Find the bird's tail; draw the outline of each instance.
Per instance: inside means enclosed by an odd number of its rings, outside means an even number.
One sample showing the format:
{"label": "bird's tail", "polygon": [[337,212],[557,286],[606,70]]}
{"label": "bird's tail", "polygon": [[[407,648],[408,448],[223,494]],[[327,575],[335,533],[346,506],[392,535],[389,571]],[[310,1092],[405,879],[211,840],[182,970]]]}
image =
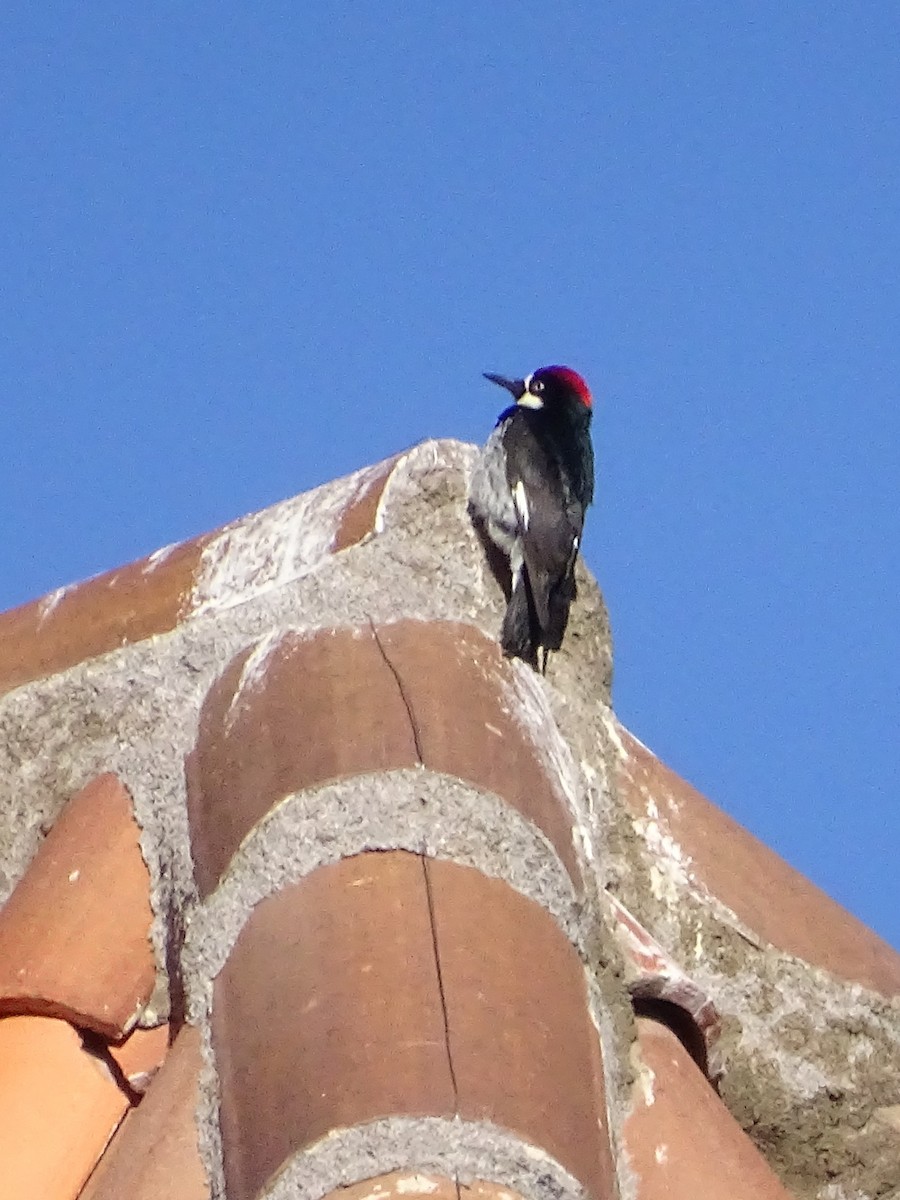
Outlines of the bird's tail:
{"label": "bird's tail", "polygon": [[536,598],[528,568],[524,567],[515,583],[507,607],[501,631],[501,646],[505,655],[520,658],[534,666],[538,664],[538,650],[544,650],[544,669],[546,669],[547,653],[560,650],[566,632],[571,605],[578,595],[573,561],[563,577],[551,583],[545,579],[538,582],[543,592]]}
{"label": "bird's tail", "polygon": [[505,612],[500,639],[502,651],[505,655],[522,659],[533,666],[537,666],[537,651],[540,640],[540,633],[534,609],[534,604],[529,583],[527,570],[522,569],[516,580]]}
{"label": "bird's tail", "polygon": [[577,594],[573,559],[573,563],[564,577],[550,587],[548,598],[548,619],[546,627],[542,632],[541,643],[547,651],[559,651],[567,628],[570,608]]}

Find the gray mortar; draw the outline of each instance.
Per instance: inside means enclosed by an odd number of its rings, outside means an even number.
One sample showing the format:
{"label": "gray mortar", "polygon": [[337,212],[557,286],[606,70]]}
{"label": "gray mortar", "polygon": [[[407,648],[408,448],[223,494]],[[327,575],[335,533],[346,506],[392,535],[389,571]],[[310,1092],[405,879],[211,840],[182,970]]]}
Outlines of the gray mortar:
{"label": "gray mortar", "polygon": [[[509,1131],[486,1122],[431,1117],[419,1118],[394,1117],[333,1131],[288,1159],[263,1189],[267,1200],[317,1200],[340,1187],[397,1170],[435,1172],[465,1184],[480,1179],[501,1181],[530,1200],[589,1200],[580,1183],[551,1156]],[[201,1023],[202,1064],[197,1111],[198,1145],[205,1165],[212,1200],[227,1200],[219,1120],[219,1084],[208,1022]]]}
{"label": "gray mortar", "polygon": [[[125,647],[0,696],[0,901],[8,895],[67,798],[100,771],[115,770],[132,793],[150,878],[159,984],[141,1023],[153,1025],[167,1015],[167,967],[179,975],[182,940],[198,912],[187,830],[183,760],[195,743],[201,706],[211,684],[235,656],[265,639],[288,633],[311,634],[324,625],[349,627],[407,619],[465,621],[493,639],[502,619],[504,600],[465,512],[466,486],[475,451],[456,442],[417,446],[396,464],[379,505],[376,532],[342,553],[326,555],[284,582],[267,560],[265,580],[248,579],[246,593],[209,600],[172,631]],[[552,659],[548,681],[520,680],[509,699],[514,717],[524,691],[547,693],[554,710],[608,702],[611,671],[608,622],[597,585],[579,568],[580,598],[574,607],[566,648]],[[436,852],[481,864],[546,905],[570,933],[577,916],[567,881],[539,835],[506,809],[502,839],[498,841],[493,799],[480,796],[484,841],[480,847],[435,843]],[[602,1035],[614,1136],[625,1105],[622,1039],[629,1011],[616,951],[605,927],[598,881],[590,876],[576,936],[592,968],[592,1013]],[[568,798],[579,821],[576,845],[582,864],[603,862],[596,824],[610,808],[601,758],[583,754],[584,738],[569,768]],[[215,1072],[208,1063],[201,1101],[203,1157],[213,1179],[220,1179]],[[199,981],[200,936],[191,934],[187,983],[192,1010],[205,1011],[206,985]],[[548,764],[571,753],[558,740],[549,708],[541,716],[551,748]],[[531,1176],[525,1192],[542,1197],[556,1193],[537,1188]],[[210,1058],[208,1028],[203,1028],[205,1055]]]}
{"label": "gray mortar", "polygon": [[[7,897],[67,798],[100,771],[116,770],[132,793],[152,883],[153,939],[160,971],[165,973],[174,915],[189,913],[196,899],[188,848],[183,758],[195,743],[200,706],[213,681],[237,654],[273,633],[313,633],[324,624],[349,627],[408,618],[427,620],[465,619],[491,637],[501,612],[496,594],[485,591],[478,546],[465,514],[465,471],[471,462],[472,450],[457,443],[440,443],[443,459],[435,466],[435,443],[426,443],[400,461],[394,475],[411,476],[404,489],[395,487],[384,532],[338,554],[326,556],[301,577],[244,601],[192,616],[170,632],[112,652],[0,696],[0,901]],[[408,504],[410,523],[430,522],[428,544],[411,542],[404,524]]]}
{"label": "gray mortar", "polygon": [[[593,687],[597,665],[587,670],[569,641],[553,659],[543,689],[559,730],[579,768],[585,792],[583,822],[591,832],[595,883],[612,889],[709,995],[724,1018],[727,1067],[721,1090],[724,1102],[798,1197],[900,1200],[900,1144],[896,1133],[872,1116],[876,1109],[900,1103],[900,999],[891,1002],[859,986],[838,979],[765,945],[718,899],[687,881],[666,893],[652,877],[660,864],[612,786],[618,757],[606,686]],[[617,954],[610,955],[611,937],[602,931],[590,966],[601,998],[594,1017],[603,1034],[612,1132],[620,1136],[622,1119],[629,1105],[630,1063],[621,1050],[633,1037],[633,1021]],[[633,1187],[626,1162],[620,1157],[620,1186],[626,1196]],[[603,929],[602,912],[584,916],[586,928]],[[605,623],[605,610],[593,619]]]}
{"label": "gray mortar", "polygon": [[631,1087],[634,1077],[630,1047],[636,1035],[633,1012],[625,978],[625,968],[603,892],[616,873],[616,828],[623,820],[621,808],[616,802],[610,780],[608,741],[610,664],[607,615],[594,583],[588,576],[589,586],[579,586],[579,607],[585,599],[589,611],[577,618],[593,630],[589,635],[608,650],[582,660],[566,639],[561,654],[552,656],[547,678],[542,680],[522,664],[513,664],[511,710],[524,723],[551,777],[559,779],[569,807],[575,817],[575,847],[585,884],[582,906],[582,950],[588,970],[591,1015],[600,1037],[604,1061],[609,1130],[617,1162],[619,1185],[624,1200],[635,1195],[635,1182],[623,1148],[623,1126],[631,1107]]}
{"label": "gray mortar", "polygon": [[[608,619],[595,584],[579,570],[580,594],[563,651],[552,657],[546,681],[511,671],[509,706],[520,720],[523,698],[541,707],[539,749],[551,771],[563,752],[569,800],[577,817],[579,862],[593,864],[580,905],[579,941],[590,969],[592,1013],[602,1035],[612,1134],[618,1138],[628,1104],[629,1060],[626,1049],[634,1033],[620,959],[605,924],[601,887],[607,883],[710,994],[725,1018],[728,1066],[722,1087],[724,1099],[798,1194],[880,1197],[896,1192],[894,1133],[870,1114],[898,1102],[896,1078],[900,1042],[897,1007],[753,943],[753,936],[718,902],[685,886],[669,896],[655,896],[650,872],[657,862],[609,786],[616,751],[610,733],[608,701],[611,672]],[[298,578],[191,617],[172,631],[19,688],[0,699],[0,899],[8,895],[67,797],[101,770],[116,770],[132,792],[153,887],[154,943],[161,968],[179,958],[182,916],[190,918],[197,905],[188,849],[182,762],[195,741],[199,709],[210,685],[236,654],[274,634],[315,632],[326,613],[330,625],[350,627],[405,618],[463,620],[495,638],[505,603],[465,514],[466,477],[472,461],[471,448],[444,443],[416,448],[395,468],[379,509],[380,532],[337,555],[323,558]],[[217,1130],[202,1122],[206,1164],[218,1171]],[[165,969],[161,969],[159,994],[143,1021],[150,1025],[165,1014]],[[191,1004],[206,1009],[197,969],[188,981]],[[507,832],[510,862],[518,855],[510,824]],[[550,883],[537,898],[548,907],[555,885]],[[192,933],[187,965],[203,939]]]}
{"label": "gray mortar", "polygon": [[485,1122],[430,1117],[424,1118],[391,1118],[336,1131],[299,1153],[270,1181],[264,1191],[267,1200],[315,1200],[351,1182],[371,1178],[399,1170],[436,1173],[468,1185],[478,1179],[500,1181],[530,1200],[588,1200],[585,1192],[576,1179],[551,1156],[506,1130]]}
{"label": "gray mortar", "polygon": [[[595,583],[580,588],[579,606],[584,602],[589,611],[580,615],[582,642],[577,653],[566,641],[560,654],[552,656],[549,678],[541,678],[522,662],[511,663],[506,690],[508,709],[535,747],[547,773],[573,817],[573,844],[584,883],[579,947],[588,968],[591,1015],[600,1038],[604,1062],[608,1124],[623,1181],[632,1177],[622,1152],[622,1129],[631,1104],[632,1064],[627,1050],[635,1036],[634,1020],[618,940],[612,928],[604,895],[611,859],[606,833],[615,809],[606,761],[598,752],[598,740],[608,708],[609,658],[600,648],[608,645],[608,620]],[[586,651],[591,638],[596,652],[593,658]]]}
{"label": "gray mortar", "polygon": [[745,944],[742,970],[717,981],[713,997],[730,1026],[730,1063],[721,1087],[726,1104],[786,1182],[801,1197],[815,1197],[836,1180],[848,1193],[874,1197],[900,1196],[900,1158],[897,1135],[874,1119],[875,1110],[900,1100],[900,1012],[896,1001],[890,1002],[855,984],[848,984],[773,949],[755,952],[748,964]]}
{"label": "gray mortar", "polygon": [[[193,743],[196,717],[204,690],[196,673],[182,666],[179,648],[161,640],[152,648],[146,644],[97,659],[9,694],[0,703],[0,821],[3,831],[0,847],[6,883],[11,886],[30,860],[39,833],[50,827],[65,799],[99,772],[116,770],[132,794],[137,819],[142,829],[141,849],[151,871],[154,945],[158,962],[164,965],[172,908],[188,909],[193,899],[181,765],[183,756]],[[164,986],[154,1002],[158,1010],[144,1015],[143,1021],[152,1025],[167,1014]],[[22,750],[36,747],[26,759]]]}
{"label": "gray mortar", "polygon": [[194,912],[182,962],[191,1000],[190,1017],[194,1022],[207,1015],[210,988],[257,903],[322,866],[365,851],[400,849],[471,866],[492,877],[501,879],[551,913],[572,943],[581,947],[580,913],[570,879],[547,838],[496,795],[472,787],[455,778],[418,767],[354,776],[288,796],[258,823],[237,852],[216,891]]}
{"label": "gray mortar", "polygon": [[[193,1020],[204,1024],[210,1013],[212,983],[256,903],[323,865],[366,850],[404,849],[473,866],[489,876],[501,879],[551,913],[585,962],[590,1013],[601,1039],[606,1067],[607,1115],[614,1142],[621,1122],[628,1077],[620,1062],[624,1014],[628,1015],[627,1033],[631,1036],[630,1011],[613,942],[598,925],[597,905],[577,900],[569,877],[546,837],[496,796],[472,787],[454,778],[419,767],[352,777],[292,795],[271,810],[240,847],[218,888],[194,914],[183,958]],[[215,1073],[209,1070],[209,1104],[215,1105]],[[610,982],[618,980],[615,1009],[609,1007]]]}
{"label": "gray mortar", "polygon": [[[897,1133],[874,1116],[875,1110],[900,1104],[900,1005],[827,975],[762,944],[720,902],[686,880],[658,889],[659,862],[610,783],[617,755],[610,714],[611,657],[607,614],[596,586],[579,566],[579,592],[566,642],[542,681],[513,664],[508,698],[511,714],[526,726],[576,816],[579,863],[590,866],[579,907],[578,940],[588,965],[592,1014],[602,1036],[613,1139],[628,1108],[629,1054],[633,1028],[621,961],[607,925],[601,890],[608,885],[712,998],[724,1019],[727,1060],[722,1097],[799,1197],[829,1200],[873,1200],[899,1196]],[[444,442],[418,446],[395,466],[379,507],[379,531],[348,550],[313,563],[305,573],[262,590],[258,584],[185,620],[176,629],[19,688],[0,698],[0,901],[8,895],[67,797],[100,771],[115,770],[132,792],[151,880],[160,987],[144,1023],[153,1024],[165,1013],[166,964],[179,961],[182,917],[199,921],[187,839],[183,759],[195,742],[200,706],[212,682],[238,653],[275,634],[312,634],[325,623],[344,628],[409,619],[465,621],[494,639],[505,604],[465,513],[466,480],[475,454],[470,447]],[[215,1072],[206,1067],[200,1135],[211,1176],[221,1182]],[[507,811],[499,851],[487,817],[480,854],[509,857],[499,874],[523,890],[510,863],[530,845]],[[205,934],[190,932],[187,958],[190,1005],[205,1012],[205,987],[199,979]],[[562,921],[566,904],[551,870],[534,895]],[[466,847],[448,844],[446,854],[465,862]],[[620,1182],[629,1187],[621,1158]]]}
{"label": "gray mortar", "polygon": [[624,979],[624,968],[618,956],[610,962],[608,947],[616,944],[611,930],[607,929],[605,937],[594,936],[594,945],[604,947],[600,955],[588,945],[585,968],[590,1015],[600,1041],[604,1072],[606,1122],[613,1157],[616,1164],[617,1196],[621,1200],[638,1200],[637,1182],[625,1149],[623,1131],[625,1120],[631,1107],[632,1086],[635,1076],[630,1048],[635,1043],[636,1027]]}
{"label": "gray mortar", "polygon": [[[726,906],[685,875],[654,883],[653,873],[661,862],[636,828],[623,803],[608,827],[616,893],[713,1001],[723,1020],[722,1050],[727,1068],[719,1088],[724,1102],[793,1193],[803,1200],[821,1200],[842,1195],[860,1200],[900,1197],[900,1138],[873,1117],[874,1109],[900,1102],[900,1003],[838,978],[766,944]],[[607,732],[605,743],[611,766],[618,753]]]}

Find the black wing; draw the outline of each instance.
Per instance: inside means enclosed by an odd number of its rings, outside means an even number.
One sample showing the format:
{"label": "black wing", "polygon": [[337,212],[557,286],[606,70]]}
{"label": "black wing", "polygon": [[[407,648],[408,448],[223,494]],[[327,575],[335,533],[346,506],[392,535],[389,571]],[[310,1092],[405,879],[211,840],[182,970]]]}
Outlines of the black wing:
{"label": "black wing", "polygon": [[544,435],[535,412],[520,409],[510,415],[504,440],[507,456],[507,477],[516,507],[525,563],[537,622],[541,631],[541,643],[550,648],[559,648],[574,590],[573,570],[584,522],[584,506],[574,493],[572,483],[553,441]]}

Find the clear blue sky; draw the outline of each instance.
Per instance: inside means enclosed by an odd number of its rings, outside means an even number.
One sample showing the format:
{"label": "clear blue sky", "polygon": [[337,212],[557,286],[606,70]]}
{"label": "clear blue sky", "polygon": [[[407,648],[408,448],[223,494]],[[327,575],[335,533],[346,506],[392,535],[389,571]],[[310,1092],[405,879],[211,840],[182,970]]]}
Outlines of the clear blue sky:
{"label": "clear blue sky", "polygon": [[310,487],[432,435],[483,440],[502,399],[480,371],[518,373],[558,360],[582,370],[596,393],[597,494],[585,554],[607,594],[616,638],[616,705],[623,720],[667,761],[888,939],[900,946],[900,654],[898,481],[900,477],[900,4],[887,0],[859,5],[763,0],[729,3],[384,2],[128,4],[8,0],[0,14],[0,239],[0,343],[6,458],[0,486],[5,522],[0,601],[3,609]]}

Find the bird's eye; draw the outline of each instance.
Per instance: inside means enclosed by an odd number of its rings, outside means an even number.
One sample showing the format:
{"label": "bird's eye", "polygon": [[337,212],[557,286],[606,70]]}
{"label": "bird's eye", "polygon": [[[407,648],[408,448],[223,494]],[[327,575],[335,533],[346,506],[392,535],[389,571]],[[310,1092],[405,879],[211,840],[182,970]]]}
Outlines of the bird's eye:
{"label": "bird's eye", "polygon": [[539,394],[543,392],[544,388],[544,384],[542,380],[536,379],[531,382],[529,390],[530,390],[532,394]]}

